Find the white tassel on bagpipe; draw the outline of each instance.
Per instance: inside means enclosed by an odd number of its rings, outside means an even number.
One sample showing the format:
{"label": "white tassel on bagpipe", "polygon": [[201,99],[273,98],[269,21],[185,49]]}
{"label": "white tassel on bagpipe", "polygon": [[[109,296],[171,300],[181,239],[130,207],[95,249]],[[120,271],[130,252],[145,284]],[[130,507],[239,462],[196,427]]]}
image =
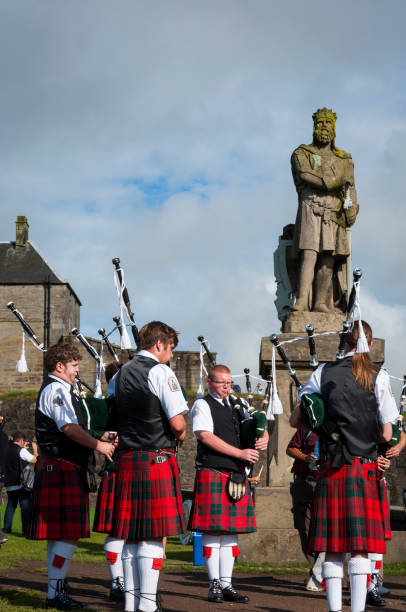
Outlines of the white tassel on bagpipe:
{"label": "white tassel on bagpipe", "polygon": [[275,346],[273,346],[272,351],[272,379],[273,379],[271,396],[269,406],[267,412],[267,419],[272,421],[271,414],[274,418],[274,415],[283,414],[283,409],[281,401],[278,394],[276,378],[276,365]]}
{"label": "white tassel on bagpipe", "polygon": [[197,393],[197,399],[200,399],[204,397],[203,375],[203,371],[206,375],[208,374],[206,368],[204,364],[204,356],[206,352],[204,348],[201,344],[200,351],[200,378],[199,387]]}
{"label": "white tassel on bagpipe", "polygon": [[360,301],[360,280],[354,282],[353,287],[354,285],[355,294],[354,303],[350,313],[349,311],[349,318],[353,325],[358,321],[359,331],[356,352],[359,353],[365,353],[369,352],[369,348],[368,344],[363,327],[362,323],[362,319]]}
{"label": "white tassel on bagpipe", "polygon": [[131,342],[127,330],[125,319],[125,313],[129,323],[131,324],[130,317],[123,297],[123,293],[125,288],[124,273],[122,269],[120,269],[122,278],[122,283],[119,278],[117,270],[113,271],[114,282],[119,300],[120,310],[120,319],[122,327],[122,332],[120,344],[121,349],[128,350],[126,349],[131,349]]}
{"label": "white tassel on bagpipe", "polygon": [[22,344],[20,357],[16,365],[16,371],[20,373],[25,373],[29,371],[26,360],[25,353],[25,334],[24,330],[21,325],[22,333]]}

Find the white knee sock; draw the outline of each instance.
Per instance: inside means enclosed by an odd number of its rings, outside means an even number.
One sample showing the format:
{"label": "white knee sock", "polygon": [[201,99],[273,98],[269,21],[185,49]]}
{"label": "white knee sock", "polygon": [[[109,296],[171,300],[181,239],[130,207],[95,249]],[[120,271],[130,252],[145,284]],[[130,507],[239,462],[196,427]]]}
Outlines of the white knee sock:
{"label": "white knee sock", "polygon": [[55,542],[55,540],[48,540],[47,543],[47,567],[51,566],[53,549]]}
{"label": "white knee sock", "polygon": [[326,585],[326,591],[328,606],[330,612],[339,612],[342,608],[342,589],[343,567],[342,561],[325,561],[322,565],[322,577],[324,578]]}
{"label": "white knee sock", "polygon": [[315,561],[313,566],[312,569],[313,576],[315,577],[318,582],[322,582],[322,565],[325,560],[325,554],[324,552],[320,552],[317,557],[316,561]]}
{"label": "white knee sock", "polygon": [[163,552],[163,541],[145,540],[138,543],[137,560],[138,569],[140,580],[140,594],[139,609],[145,612],[153,612],[158,608],[156,598],[160,569],[162,569]]}
{"label": "white knee sock", "polygon": [[220,577],[219,555],[221,536],[216,536],[204,534],[203,533],[202,538],[203,555],[205,564],[207,569],[210,585],[210,587],[215,579],[219,581]]}
{"label": "white knee sock", "polygon": [[72,544],[62,541],[54,541],[51,554],[49,554],[48,575],[49,582],[48,583],[48,592],[47,597],[52,600],[55,596],[55,591],[58,579],[64,579],[66,576],[70,562],[76,549],[76,544]]}
{"label": "white knee sock", "polygon": [[222,589],[232,586],[232,574],[234,565],[235,557],[239,555],[240,552],[238,548],[238,539],[236,535],[222,535],[220,540],[219,563],[220,581]]}
{"label": "white knee sock", "polygon": [[117,588],[117,578],[123,578],[124,574],[123,573],[122,552],[125,540],[113,538],[107,535],[104,545],[104,549],[109,572],[112,583],[112,589]]}
{"label": "white knee sock", "polygon": [[371,562],[371,581],[369,585],[367,590],[369,591],[373,589],[378,586],[379,582],[379,572],[382,566],[383,554],[377,553],[369,553],[368,558]]}
{"label": "white knee sock", "polygon": [[138,549],[138,544],[134,543],[128,543],[126,542],[123,547],[122,554],[123,571],[125,591],[125,612],[134,612],[137,610],[139,602],[139,577],[136,557]]}
{"label": "white knee sock", "polygon": [[356,558],[352,557],[349,561],[348,568],[350,578],[351,594],[351,612],[363,612],[365,608],[365,604],[367,591],[367,575],[371,573],[371,561],[367,558]]}

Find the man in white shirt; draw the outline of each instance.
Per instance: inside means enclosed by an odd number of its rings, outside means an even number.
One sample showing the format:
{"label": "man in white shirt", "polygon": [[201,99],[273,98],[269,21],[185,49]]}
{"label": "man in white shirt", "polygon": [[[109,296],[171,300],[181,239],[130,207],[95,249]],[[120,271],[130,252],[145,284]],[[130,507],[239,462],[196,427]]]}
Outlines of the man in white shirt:
{"label": "man in white shirt", "polygon": [[247,482],[245,494],[238,500],[231,500],[226,491],[229,474],[234,472],[244,480],[246,464],[258,462],[259,450],[265,450],[268,442],[268,433],[255,441],[255,448],[241,448],[240,437],[240,424],[249,415],[244,405],[244,400],[231,398],[230,393],[232,382],[229,367],[222,365],[217,365],[210,369],[207,382],[209,392],[204,398],[196,400],[191,413],[193,431],[198,440],[196,463],[197,470],[193,502],[190,515],[188,530],[202,532],[203,556],[207,567],[210,585],[207,601],[214,602],[231,601],[235,603],[245,603],[249,600],[248,596],[239,594],[232,586],[232,573],[235,559],[239,553],[237,533],[248,533],[256,530],[256,525],[252,497]]}
{"label": "man in white shirt", "polygon": [[125,587],[125,611],[156,612],[160,610],[156,597],[158,581],[164,552],[162,538],[166,536],[177,535],[184,531],[182,502],[178,477],[179,473],[175,453],[177,442],[184,439],[186,432],[184,415],[189,411],[180,386],[174,373],[167,364],[172,357],[172,351],[178,344],[178,334],[174,329],[159,321],[152,321],[142,327],[139,333],[138,351],[134,358],[122,367],[114,379],[113,389],[117,419],[118,446],[117,451],[118,459],[111,537],[127,541],[122,552]]}
{"label": "man in white shirt", "polygon": [[70,610],[79,608],[83,605],[67,595],[65,577],[79,538],[90,537],[89,522],[89,489],[87,483],[87,468],[92,456],[92,451],[96,450],[111,460],[114,450],[114,445],[106,441],[95,439],[85,430],[83,415],[77,398],[72,392],[72,385],[78,373],[81,356],[77,348],[70,343],[60,343],[49,348],[45,355],[45,364],[48,374],[39,392],[35,413],[36,437],[40,454],[37,462],[34,488],[32,496],[31,518],[27,531],[27,538],[37,540],[48,539],[47,553],[48,571],[48,590],[46,606],[60,610]]}

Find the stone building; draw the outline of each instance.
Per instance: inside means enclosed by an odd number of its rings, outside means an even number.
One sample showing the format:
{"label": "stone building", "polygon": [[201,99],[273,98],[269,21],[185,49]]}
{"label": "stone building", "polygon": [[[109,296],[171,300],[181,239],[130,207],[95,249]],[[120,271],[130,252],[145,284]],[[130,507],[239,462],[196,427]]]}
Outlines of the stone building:
{"label": "stone building", "polygon": [[[29,225],[26,216],[18,216],[16,223],[16,240],[9,242],[0,242],[0,393],[38,389],[43,380],[43,355],[29,340],[25,339],[25,353],[29,371],[25,373],[16,372],[16,364],[21,354],[22,336],[20,323],[7,306],[8,302],[13,302],[15,306],[24,316],[45,348],[57,342],[62,338],[76,343],[82,355],[80,376],[93,389],[95,382],[95,361],[70,333],[73,328],[80,328],[80,310],[81,302],[70,284],[60,278],[29,240]],[[171,365],[183,386],[187,389],[196,391],[199,385],[200,367],[199,351],[175,351]],[[121,362],[128,361],[128,352],[113,344]],[[89,343],[100,353],[100,339],[88,338]],[[105,363],[109,363],[112,359],[105,349],[104,356]]]}
{"label": "stone building", "polygon": [[28,341],[24,342],[29,373],[18,373],[15,368],[21,352],[22,334],[19,322],[6,305],[12,301],[18,310],[22,312],[45,348],[58,341],[60,337],[69,334],[72,328],[79,326],[81,302],[69,283],[61,279],[54,271],[28,238],[28,222],[26,216],[18,216],[16,223],[16,240],[9,242],[0,242],[0,393],[38,388],[42,382],[43,372],[43,354]]}

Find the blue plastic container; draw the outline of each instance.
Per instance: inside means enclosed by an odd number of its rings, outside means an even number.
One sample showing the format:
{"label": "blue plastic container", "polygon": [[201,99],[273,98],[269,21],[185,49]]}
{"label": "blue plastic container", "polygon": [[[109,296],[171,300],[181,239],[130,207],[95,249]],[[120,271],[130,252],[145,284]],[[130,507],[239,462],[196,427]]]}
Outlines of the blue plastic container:
{"label": "blue plastic container", "polygon": [[205,566],[203,555],[202,542],[202,534],[198,532],[193,532],[193,562],[194,566]]}

